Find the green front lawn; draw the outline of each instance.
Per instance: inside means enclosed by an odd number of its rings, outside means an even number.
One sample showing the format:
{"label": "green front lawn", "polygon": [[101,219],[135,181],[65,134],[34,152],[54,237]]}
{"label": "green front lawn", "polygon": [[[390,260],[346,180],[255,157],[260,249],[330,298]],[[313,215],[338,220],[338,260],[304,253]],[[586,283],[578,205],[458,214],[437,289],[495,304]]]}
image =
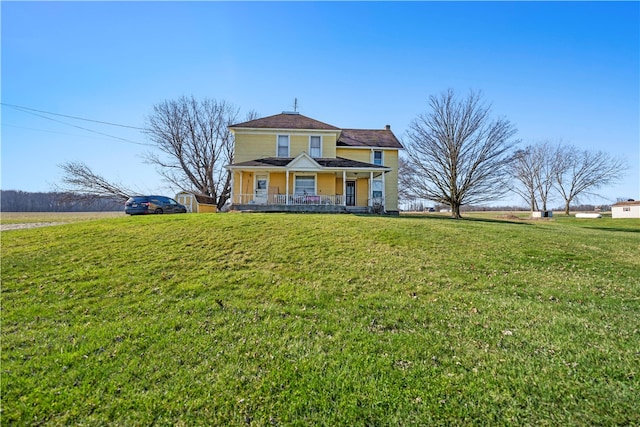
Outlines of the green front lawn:
{"label": "green front lawn", "polygon": [[556,217],[553,221],[506,221],[485,214],[457,222],[440,216],[390,217],[339,215],[246,214],[191,214],[183,215],[110,218],[35,229],[2,232],[2,413],[2,424],[165,425],[640,425],[640,221]]}

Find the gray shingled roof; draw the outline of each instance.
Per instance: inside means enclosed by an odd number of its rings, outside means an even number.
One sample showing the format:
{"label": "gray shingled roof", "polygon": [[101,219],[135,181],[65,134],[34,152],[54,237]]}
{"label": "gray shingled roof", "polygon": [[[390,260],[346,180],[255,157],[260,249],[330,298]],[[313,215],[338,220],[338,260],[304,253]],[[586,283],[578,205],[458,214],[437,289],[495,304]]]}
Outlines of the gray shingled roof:
{"label": "gray shingled roof", "polygon": [[324,130],[339,130],[339,128],[316,120],[297,113],[283,113],[275,115],[261,118],[229,126],[231,128],[242,128],[287,129],[301,129]]}
{"label": "gray shingled roof", "polygon": [[401,149],[404,148],[390,129],[378,130],[348,129],[343,129],[337,142],[337,146],[364,147],[396,148]]}
{"label": "gray shingled roof", "polygon": [[291,129],[324,130],[330,130],[341,131],[336,146],[349,147],[373,147],[402,149],[403,147],[397,138],[389,128],[377,130],[357,129],[341,129],[305,116],[298,113],[284,113],[279,114],[257,119],[229,126],[229,128]]}
{"label": "gray shingled roof", "polygon": [[[315,158],[314,160],[321,166],[327,168],[344,168],[367,169],[388,169],[387,167],[338,157],[336,158]],[[259,159],[233,164],[234,167],[284,167],[290,163],[294,158],[269,157],[265,158]]]}

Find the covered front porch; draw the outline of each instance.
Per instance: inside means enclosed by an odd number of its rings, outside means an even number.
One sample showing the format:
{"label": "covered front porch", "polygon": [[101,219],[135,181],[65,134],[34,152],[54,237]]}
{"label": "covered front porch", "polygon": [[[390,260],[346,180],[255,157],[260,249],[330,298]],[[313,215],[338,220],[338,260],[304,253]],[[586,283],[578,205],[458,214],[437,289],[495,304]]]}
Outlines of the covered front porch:
{"label": "covered front porch", "polygon": [[231,209],[240,210],[280,212],[356,212],[361,213],[384,212],[386,167],[345,159],[314,159],[304,153],[295,158],[268,158],[227,166],[232,172],[232,182]]}

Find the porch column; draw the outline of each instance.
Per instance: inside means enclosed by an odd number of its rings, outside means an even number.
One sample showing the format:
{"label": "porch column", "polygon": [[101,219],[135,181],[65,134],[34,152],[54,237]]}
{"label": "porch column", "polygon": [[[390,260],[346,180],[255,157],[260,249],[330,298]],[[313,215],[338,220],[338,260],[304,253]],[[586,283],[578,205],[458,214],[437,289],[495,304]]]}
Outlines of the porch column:
{"label": "porch column", "polygon": [[238,173],[240,173],[240,192],[239,196],[240,196],[239,204],[243,204],[243,172],[242,170]]}
{"label": "porch column", "polygon": [[369,201],[368,205],[371,206],[373,206],[373,202],[372,197],[373,199],[373,188],[372,190],[373,184],[373,171],[370,172],[369,191]]}
{"label": "porch column", "polygon": [[343,200],[342,205],[346,207],[346,170],[343,170],[343,174],[342,172],[343,178],[343,192],[342,190]]}
{"label": "porch column", "polygon": [[386,185],[385,178],[386,172],[382,172],[382,185],[383,189],[382,196],[382,203],[383,209],[386,205]]}
{"label": "porch column", "polygon": [[286,189],[285,193],[286,201],[286,205],[289,205],[289,171],[287,168],[286,173]]}

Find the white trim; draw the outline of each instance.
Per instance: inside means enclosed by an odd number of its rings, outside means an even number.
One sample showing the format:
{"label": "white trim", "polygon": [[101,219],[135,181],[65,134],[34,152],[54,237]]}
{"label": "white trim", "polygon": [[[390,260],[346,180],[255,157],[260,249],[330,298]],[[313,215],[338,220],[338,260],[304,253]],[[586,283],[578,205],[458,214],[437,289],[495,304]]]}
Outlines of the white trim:
{"label": "white trim", "polygon": [[370,172],[369,183],[368,182],[369,191],[369,195],[368,206],[373,206],[372,201],[373,203],[373,178],[374,180],[373,172]]}
{"label": "white trim", "polygon": [[[291,145],[291,139],[290,134],[278,133],[276,135],[276,148],[275,157],[282,158],[288,158],[290,157]],[[287,138],[287,155],[285,156],[280,156],[279,153],[279,141],[281,136]]]}
{"label": "white trim", "polygon": [[231,173],[231,185],[230,198],[232,204],[234,200],[234,194],[235,176],[235,171],[233,170],[228,171]]}
{"label": "white trim", "polygon": [[377,165],[380,166],[384,166],[384,151],[376,148],[371,148],[371,159],[370,163],[376,165],[375,160],[375,154],[376,152],[380,152],[381,154],[381,164]]}
{"label": "white trim", "polygon": [[286,188],[285,192],[286,196],[286,204],[289,205],[289,195],[290,187],[289,183],[290,175],[288,168],[285,172],[286,180]]}
{"label": "white trim", "polygon": [[[322,158],[323,148],[323,139],[322,135],[309,135],[308,139],[309,143],[308,141],[309,156],[313,158]],[[320,144],[319,149],[320,151],[319,156],[313,156],[311,142],[313,137],[318,137],[320,140]]]}
{"label": "white trim", "polygon": [[346,206],[346,180],[347,182],[346,170],[343,170],[342,172],[343,186],[343,205]]}

